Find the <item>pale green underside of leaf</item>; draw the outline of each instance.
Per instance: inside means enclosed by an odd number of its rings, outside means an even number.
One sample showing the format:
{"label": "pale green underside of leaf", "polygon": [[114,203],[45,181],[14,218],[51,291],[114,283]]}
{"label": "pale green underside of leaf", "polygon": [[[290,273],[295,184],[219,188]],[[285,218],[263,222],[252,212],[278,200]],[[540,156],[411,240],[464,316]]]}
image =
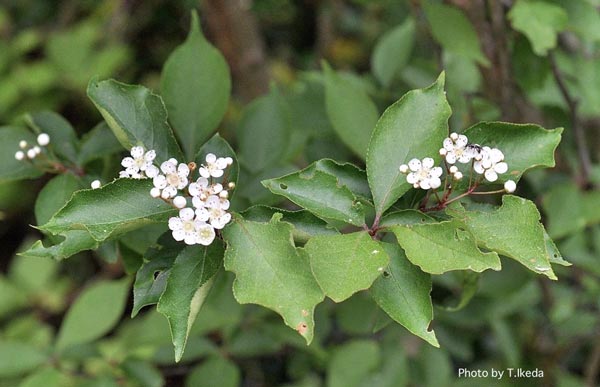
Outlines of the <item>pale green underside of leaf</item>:
{"label": "pale green underside of leaf", "polygon": [[432,345],[440,347],[434,332],[428,328],[433,318],[433,308],[430,294],[432,287],[431,276],[410,263],[401,248],[393,243],[380,243],[390,257],[390,263],[383,274],[371,286],[370,293],[375,302],[394,320],[402,325],[414,334],[422,338]]}
{"label": "pale green underside of leaf", "polygon": [[473,234],[480,245],[515,260],[536,273],[546,275],[549,279],[557,280],[550,264],[546,242],[544,235],[544,229],[540,221],[540,215],[534,203],[526,199],[511,195],[504,195],[502,199],[502,206],[493,212],[473,211],[466,211],[463,207],[456,206],[447,210],[448,214],[460,220],[465,228]]}
{"label": "pale green underside of leaf", "polygon": [[411,262],[419,267],[425,272],[433,274],[440,274],[454,270],[471,270],[477,272],[481,272],[488,269],[500,270],[501,266],[499,257],[496,252],[483,252],[478,249],[475,238],[467,228],[458,221],[445,221],[444,222],[398,226],[393,226],[389,228],[395,234],[399,244],[405,251],[406,255]]}
{"label": "pale green underside of leaf", "polygon": [[118,179],[98,189],[90,189],[78,191],[72,196],[71,200],[44,225],[40,229],[55,234],[63,234],[68,231],[77,230],[87,230],[96,241],[103,241],[110,237],[116,236],[151,223],[164,222],[177,211],[162,200],[150,197],[149,191],[153,186],[151,180]]}
{"label": "pale green underside of leaf", "polygon": [[448,134],[448,120],[451,114],[451,110],[444,93],[444,74],[442,73],[434,84],[427,88],[410,91],[385,111],[377,123],[370,141],[366,160],[368,180],[372,192],[377,214],[381,214],[387,209],[399,198],[412,187],[406,180],[405,175],[399,172],[399,166],[406,163],[413,158],[433,157],[436,161],[440,159],[438,152],[443,140]]}
{"label": "pale green underside of leaf", "polygon": [[207,140],[211,133],[219,124],[227,108],[231,89],[231,79],[228,66],[220,52],[209,43],[202,34],[196,12],[193,12],[190,31],[186,41],[175,49],[165,63],[161,76],[161,87],[162,95],[169,114],[169,119],[180,139],[188,159],[193,157],[202,143]]}
{"label": "pale green underside of leaf", "polygon": [[372,240],[370,235],[365,231],[348,234],[329,236],[317,236],[310,239],[305,246],[305,250],[308,254],[312,271],[316,280],[326,296],[339,303],[348,298],[358,291],[368,289],[375,280],[389,263],[389,258],[378,242]]}
{"label": "pale green underside of leaf", "polygon": [[161,97],[153,93],[144,86],[136,85],[129,85],[112,80],[99,81],[93,78],[88,85],[87,92],[88,96],[96,106],[119,141],[127,149],[139,145],[144,146],[147,150],[152,149],[156,150],[158,164],[173,157],[183,162],[183,156],[167,120],[167,112]]}
{"label": "pale green underside of leaf", "polygon": [[283,317],[285,324],[296,330],[310,343],[313,337],[314,325],[314,307],[323,300],[324,296],[312,274],[307,257],[302,250],[295,247],[292,238],[292,224],[279,221],[282,216],[276,214],[269,223],[261,223],[245,220],[237,216],[234,220],[223,232],[227,246],[224,263],[226,270],[234,272],[236,276],[233,286],[234,296],[240,304],[252,303],[264,306],[275,311]]}

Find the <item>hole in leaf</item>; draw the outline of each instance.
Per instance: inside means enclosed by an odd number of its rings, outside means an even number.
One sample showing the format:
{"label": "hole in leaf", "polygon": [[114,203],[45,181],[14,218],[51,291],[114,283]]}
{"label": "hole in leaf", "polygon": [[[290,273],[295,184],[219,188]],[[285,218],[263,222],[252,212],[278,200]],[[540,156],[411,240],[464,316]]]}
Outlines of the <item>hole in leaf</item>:
{"label": "hole in leaf", "polygon": [[286,184],[280,183],[279,185],[281,189],[286,190],[288,187]]}
{"label": "hole in leaf", "polygon": [[160,271],[155,271],[153,274],[154,280],[156,280],[160,273]]}
{"label": "hole in leaf", "polygon": [[555,253],[553,254],[554,258],[558,258],[558,254]]}
{"label": "hole in leaf", "polygon": [[388,276],[389,278],[390,274],[388,271],[384,271],[383,273],[383,277],[387,278]]}

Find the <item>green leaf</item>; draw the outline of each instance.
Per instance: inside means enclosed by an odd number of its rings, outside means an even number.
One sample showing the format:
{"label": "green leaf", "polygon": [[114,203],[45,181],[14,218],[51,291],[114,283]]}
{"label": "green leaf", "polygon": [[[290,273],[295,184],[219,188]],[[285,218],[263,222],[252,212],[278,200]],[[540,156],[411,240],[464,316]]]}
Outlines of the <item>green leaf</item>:
{"label": "green leaf", "polygon": [[540,214],[533,202],[513,195],[503,195],[502,200],[502,206],[494,211],[467,211],[459,205],[447,210],[448,214],[459,219],[463,222],[463,226],[473,234],[479,244],[487,249],[495,251],[502,255],[512,258],[536,273],[545,275],[549,278],[555,280],[556,276],[552,270],[547,253],[543,227],[540,222]]}
{"label": "green leaf", "polygon": [[405,251],[406,255],[411,262],[419,267],[425,272],[433,274],[440,274],[453,270],[469,270],[480,272],[487,269],[500,270],[501,266],[497,252],[482,252],[477,247],[475,238],[467,228],[458,221],[445,221],[438,223],[433,223],[393,226],[389,229],[394,232],[399,244]]}
{"label": "green leaf", "polygon": [[511,22],[514,29],[523,33],[529,40],[535,53],[541,56],[545,56],[549,50],[555,48],[557,43],[557,34],[566,28],[568,21],[568,16],[565,10],[560,6],[543,1],[517,0],[508,14],[508,17]]}
{"label": "green leaf", "polygon": [[428,329],[433,317],[433,308],[430,294],[432,287],[431,276],[423,272],[409,262],[402,250],[396,244],[382,243],[385,252],[390,256],[390,263],[383,273],[373,284],[370,290],[370,294],[378,305],[393,319],[414,334],[422,338],[433,346],[440,347],[433,331]]}
{"label": "green leaf", "polygon": [[290,135],[291,115],[285,101],[276,88],[272,88],[269,94],[255,100],[245,108],[236,131],[237,135],[240,162],[252,173],[257,173],[280,162],[288,145]]}
{"label": "green leaf", "polygon": [[183,162],[183,156],[167,120],[167,112],[162,98],[143,86],[137,85],[129,85],[112,80],[99,81],[98,79],[91,79],[87,89],[88,96],[96,106],[119,141],[127,149],[139,145],[144,146],[147,150],[152,149],[156,150],[158,164],[173,157]]}
{"label": "green leaf", "polygon": [[68,311],[61,325],[56,344],[57,350],[61,351],[72,345],[86,343],[100,338],[112,329],[118,322],[124,311],[129,285],[129,279],[124,279],[119,281],[99,281],[84,290],[78,297]]}
{"label": "green leaf", "polygon": [[337,235],[340,233],[330,226],[324,221],[305,210],[293,211],[284,210],[277,208],[262,205],[258,205],[249,208],[245,211],[241,213],[245,219],[260,222],[269,222],[275,213],[281,213],[283,222],[291,223],[294,227],[292,233],[293,237],[296,242],[306,242],[311,238],[318,235]]}
{"label": "green leaf", "polygon": [[553,240],[550,237],[544,228],[544,238],[546,245],[546,252],[548,259],[551,264],[556,264],[564,266],[572,266],[572,264],[564,259],[561,254]]}
{"label": "green leaf", "polygon": [[377,368],[381,361],[380,349],[376,343],[372,341],[362,340],[353,340],[335,349],[329,362],[327,369],[327,387],[360,387],[372,371]]}
{"label": "green leaf", "polygon": [[399,172],[399,166],[406,163],[413,158],[432,157],[439,161],[439,150],[443,140],[448,134],[448,120],[451,114],[451,109],[447,102],[444,91],[444,73],[442,73],[434,84],[427,88],[410,91],[386,110],[378,121],[369,144],[369,148],[366,162],[368,179],[373,195],[376,211],[379,216],[399,198],[412,187],[406,180],[405,175]]}
{"label": "green leaf", "polygon": [[166,289],[168,279],[171,269],[176,258],[185,247],[182,243],[175,241],[170,231],[163,234],[158,240],[155,246],[150,247],[143,257],[143,263],[136,274],[133,290],[133,305],[131,317],[135,317],[141,309],[145,306],[156,304]]}
{"label": "green leaf", "polygon": [[80,151],[78,157],[78,164],[83,166],[89,162],[122,151],[122,147],[108,125],[104,121],[94,127],[92,130],[84,135],[81,141]]}
{"label": "green leaf", "polygon": [[147,387],[161,387],[165,385],[161,372],[148,361],[130,358],[121,363],[121,367],[128,377],[136,381],[141,385]]}
{"label": "green leaf", "polygon": [[24,343],[0,340],[0,377],[5,378],[12,377],[34,370],[48,360],[47,355],[37,348]]}
{"label": "green leaf", "polygon": [[15,159],[15,153],[20,150],[19,143],[22,140],[26,140],[30,147],[37,144],[36,137],[30,132],[19,128],[11,127],[0,127],[0,183],[13,180],[29,179],[40,177],[43,173],[32,165],[31,163],[24,160],[19,161]]}
{"label": "green leaf", "polygon": [[95,240],[100,241],[152,223],[165,221],[177,211],[163,201],[151,197],[149,193],[153,183],[149,180],[123,179],[118,179],[97,189],[89,189],[76,192],[68,203],[44,225],[40,227],[43,231],[47,231],[56,234],[63,234],[67,231],[76,230],[87,230]]}
{"label": "green leaf", "polygon": [[425,13],[431,27],[431,31],[434,38],[444,49],[478,62],[480,65],[489,66],[489,61],[481,50],[477,32],[469,20],[459,8],[437,3],[425,2],[424,7]]}
{"label": "green leaf", "polygon": [[338,74],[333,70],[324,62],[323,69],[325,76],[325,95],[327,112],[330,121],[335,131],[344,144],[346,144],[352,151],[363,159],[366,155],[368,142],[379,115],[377,108],[370,98],[363,89]]}
{"label": "green leaf", "polygon": [[10,267],[9,276],[14,284],[18,285],[20,289],[25,291],[25,293],[33,293],[40,292],[52,286],[59,267],[58,263],[52,260],[20,256],[14,258]]}
{"label": "green leaf", "polygon": [[317,236],[310,239],[304,247],[308,254],[311,268],[316,280],[326,296],[339,303],[348,298],[358,291],[368,289],[376,278],[380,275],[384,268],[389,262],[389,258],[378,242],[374,241],[366,231],[332,236]]}
{"label": "green leaf", "polygon": [[241,380],[241,375],[239,370],[235,364],[228,360],[221,357],[211,357],[199,366],[195,367],[187,376],[185,386],[188,387],[210,387],[214,386],[225,387],[239,387]]}
{"label": "green leaf", "polygon": [[324,296],[311,272],[307,256],[295,248],[292,238],[292,224],[279,221],[282,215],[274,215],[270,223],[260,223],[246,220],[236,217],[232,223],[222,231],[227,245],[225,256],[225,269],[233,272],[237,275],[233,285],[234,296],[240,304],[252,303],[261,305],[275,311],[283,317],[285,324],[296,330],[310,343],[313,337],[314,323],[314,307],[323,300]]}
{"label": "green leaf", "polygon": [[61,387],[67,385],[72,385],[72,381],[64,374],[55,368],[39,368],[35,372],[31,374],[19,384],[19,387]]}
{"label": "green leaf", "polygon": [[391,226],[400,225],[407,225],[418,224],[431,223],[436,222],[435,219],[424,213],[420,211],[411,209],[405,209],[407,210],[402,210],[388,213],[382,217],[379,226],[384,229]]}
{"label": "green leaf", "polygon": [[188,159],[194,156],[199,146],[206,140],[219,124],[227,110],[231,88],[231,79],[228,66],[221,53],[206,40],[202,34],[196,12],[192,12],[190,32],[185,42],[176,48],[169,57],[164,65],[161,77],[161,90],[169,115],[169,120],[182,143],[186,155]]}
{"label": "green leaf", "polygon": [[365,214],[363,206],[349,189],[341,183],[339,179],[332,175],[321,171],[311,165],[303,170],[278,178],[261,181],[263,185],[275,194],[284,196],[296,204],[304,208],[323,219],[333,219],[359,226],[365,225]]}
{"label": "green leaf", "polygon": [[28,257],[51,258],[59,260],[68,258],[81,251],[95,249],[99,247],[99,242],[92,237],[88,231],[80,230],[73,230],[62,232],[58,238],[65,238],[57,244],[46,247],[43,244],[41,240],[36,241],[29,249],[19,254]]}
{"label": "green leaf", "polygon": [[220,240],[216,240],[209,246],[194,245],[185,247],[177,256],[170,271],[165,288],[158,302],[157,310],[168,319],[175,349],[175,359],[177,363],[182,357],[190,330],[213,284],[213,278],[222,265],[224,247]]}
{"label": "green leaf", "polygon": [[49,221],[52,216],[68,202],[74,192],[79,189],[82,188],[81,183],[73,174],[68,173],[56,176],[49,181],[40,192],[35,204],[35,213],[37,224],[43,224]]}
{"label": "green leaf", "polygon": [[465,132],[470,142],[498,148],[502,151],[509,169],[507,173],[499,176],[499,183],[509,179],[518,181],[524,172],[530,169],[538,167],[555,167],[554,153],[561,139],[563,128],[548,130],[534,124],[517,124],[498,122],[480,122],[468,128]]}
{"label": "green leaf", "polygon": [[597,42],[600,38],[600,15],[594,5],[587,1],[582,1],[560,0],[559,3],[567,12],[569,21],[568,29],[573,31],[582,39],[591,43]]}
{"label": "green leaf", "polygon": [[340,163],[334,160],[328,159],[322,159],[311,164],[307,171],[318,170],[334,176],[338,179],[338,184],[346,186],[354,195],[368,200],[372,198],[365,171],[350,163]]}
{"label": "green leaf", "polygon": [[373,73],[384,87],[389,87],[393,79],[408,62],[415,42],[415,20],[409,16],[402,24],[385,33],[378,41],[374,49],[371,59],[371,65]]}
{"label": "green leaf", "polygon": [[585,202],[582,194],[574,183],[568,183],[559,184],[549,190],[543,197],[543,208],[547,219],[546,221],[548,233],[551,238],[558,239],[578,232],[584,229],[586,225],[586,213]]}
{"label": "green leaf", "polygon": [[[213,181],[223,184],[224,188],[228,189],[225,183],[232,182],[237,185],[239,172],[239,165],[236,154],[226,140],[221,137],[217,132],[200,148],[195,156],[195,161],[198,167],[201,165],[206,163],[206,156],[208,153],[212,153],[219,157],[231,157],[234,161],[232,165],[227,168],[225,174],[219,178],[213,178]],[[230,200],[233,195],[234,191],[229,190]]]}
{"label": "green leaf", "polygon": [[50,138],[50,143],[47,147],[58,156],[72,162],[76,163],[79,143],[74,129],[68,121],[58,114],[50,111],[44,111],[26,115],[25,119],[29,126],[34,129],[37,133],[47,133]]}

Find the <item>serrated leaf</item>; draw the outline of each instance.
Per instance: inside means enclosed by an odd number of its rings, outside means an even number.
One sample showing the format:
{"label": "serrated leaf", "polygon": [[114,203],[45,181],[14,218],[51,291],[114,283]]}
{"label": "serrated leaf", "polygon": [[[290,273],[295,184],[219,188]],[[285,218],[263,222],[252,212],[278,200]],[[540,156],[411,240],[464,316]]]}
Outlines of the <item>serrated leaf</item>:
{"label": "serrated leaf", "polygon": [[556,245],[545,229],[544,230],[544,238],[546,246],[546,254],[550,263],[552,264],[556,264],[564,266],[572,266],[572,264],[564,259],[561,254]]}
{"label": "serrated leaf", "polygon": [[388,228],[395,234],[399,244],[405,251],[407,258],[414,264],[418,266],[425,272],[433,274],[440,274],[454,270],[471,270],[477,272],[481,272],[488,269],[500,270],[501,266],[497,252],[483,252],[478,249],[475,238],[467,228],[458,221],[443,221],[445,222],[394,226]]}
{"label": "serrated leaf", "polygon": [[393,319],[414,334],[422,338],[433,346],[440,347],[434,332],[428,329],[433,317],[433,308],[430,294],[432,287],[431,276],[423,272],[409,262],[402,249],[398,245],[387,243],[380,243],[390,258],[390,262],[384,273],[374,282],[370,289],[370,294],[378,305]]}
{"label": "serrated leaf", "polygon": [[478,62],[480,65],[489,66],[489,61],[481,50],[480,44],[477,33],[469,20],[461,10],[452,6],[436,3],[426,2],[424,5],[425,14],[430,25],[432,34],[435,39],[444,49]]}
{"label": "serrated leaf", "polygon": [[163,162],[173,157],[183,162],[183,156],[167,120],[167,112],[161,97],[153,93],[144,86],[124,84],[111,79],[102,81],[92,78],[87,89],[87,94],[100,112],[119,141],[127,149],[140,144],[147,149],[155,149],[157,156],[157,162]]}
{"label": "serrated leaf", "polygon": [[314,325],[314,307],[323,300],[324,296],[311,272],[307,256],[300,250],[295,248],[292,238],[292,224],[281,222],[279,216],[275,215],[269,223],[261,223],[250,221],[237,217],[223,232],[227,247],[224,264],[226,270],[234,272],[236,276],[233,286],[234,296],[240,304],[252,303],[258,304],[273,310],[282,316],[286,325],[296,330],[310,343],[313,337]]}
{"label": "serrated leaf", "polygon": [[480,122],[468,128],[465,132],[470,142],[497,148],[503,152],[509,169],[507,173],[499,176],[499,183],[509,179],[518,181],[524,172],[534,167],[555,167],[554,153],[561,139],[563,128],[548,130],[534,124],[517,124],[498,122]]}
{"label": "serrated leaf", "polygon": [[233,191],[228,189],[226,183],[232,182],[236,185],[238,183],[239,165],[236,154],[226,140],[221,137],[217,132],[199,149],[195,156],[195,161],[198,167],[206,163],[206,156],[208,153],[212,153],[219,157],[231,157],[233,160],[233,164],[228,167],[222,177],[218,178],[213,178],[214,182],[222,183],[225,189],[229,190],[230,197],[233,197],[234,189]]}
{"label": "serrated leaf", "polygon": [[68,173],[56,176],[49,181],[40,192],[35,203],[35,213],[37,224],[43,224],[49,221],[53,214],[54,214],[68,202],[74,192],[82,187],[81,182],[73,175]]}
{"label": "serrated leaf", "polygon": [[371,65],[373,73],[384,87],[389,87],[393,79],[398,73],[408,62],[414,45],[415,35],[415,20],[409,16],[402,24],[385,33],[378,41],[374,49],[371,59]]}
{"label": "serrated leaf", "polygon": [[169,115],[169,120],[182,143],[186,155],[188,159],[192,158],[200,146],[218,126],[224,115],[228,105],[231,88],[231,79],[228,66],[224,58],[219,51],[208,42],[202,34],[196,12],[192,12],[190,31],[185,42],[176,48],[165,62],[161,76],[161,90]]}
{"label": "serrated leaf", "polygon": [[508,257],[514,259],[529,269],[539,274],[545,275],[549,278],[556,280],[556,276],[552,270],[547,253],[543,227],[540,222],[540,214],[533,202],[513,195],[503,195],[502,200],[502,206],[493,212],[483,211],[466,211],[463,207],[456,206],[447,210],[448,214],[459,219],[463,224],[475,237],[478,243],[486,248]]}
{"label": "serrated leaf", "polygon": [[342,77],[324,63],[323,67],[325,78],[325,94],[327,113],[332,126],[339,137],[352,151],[363,159],[366,157],[368,142],[379,115],[377,108],[370,98],[362,88]]}
{"label": "serrated leaf", "polygon": [[22,160],[20,161],[15,159],[15,153],[20,150],[19,143],[23,139],[31,146],[37,144],[35,136],[30,132],[26,130],[14,127],[0,127],[0,183],[8,181],[35,178],[44,174],[29,162]]}
{"label": "serrated leaf", "polygon": [[117,281],[99,281],[84,290],[77,298],[68,311],[61,325],[56,344],[57,350],[61,351],[71,345],[87,343],[101,337],[113,328],[120,318],[124,311],[126,299],[129,288],[129,279],[125,279]]}
{"label": "serrated leaf", "polygon": [[168,319],[175,351],[175,361],[178,362],[182,357],[190,330],[206,297],[212,286],[214,277],[222,265],[224,250],[221,240],[216,240],[208,246],[194,245],[185,247],[177,256],[169,273],[165,289],[160,298],[156,309]]}
{"label": "serrated leaf", "polygon": [[549,50],[555,48],[557,43],[557,34],[567,27],[568,20],[568,16],[565,10],[560,6],[543,1],[517,0],[508,14],[508,17],[511,22],[514,29],[523,33],[529,40],[535,53],[541,56],[545,56]]}
{"label": "serrated leaf", "polygon": [[76,230],[87,230],[96,241],[103,241],[110,237],[122,234],[128,231],[153,223],[165,221],[177,211],[162,200],[153,198],[148,193],[153,186],[151,180],[118,179],[113,182],[107,184],[98,189],[89,189],[76,192],[68,203],[44,225],[39,228],[45,231],[55,234],[63,234],[67,231]]}
{"label": "serrated leaf", "polygon": [[244,109],[239,125],[236,129],[240,162],[250,171],[255,174],[281,161],[288,146],[290,137],[291,119],[289,108],[277,89],[273,87],[269,94],[255,100]]}
{"label": "serrated leaf", "polygon": [[334,176],[309,166],[303,170],[278,178],[261,181],[263,185],[275,194],[281,195],[323,219],[333,219],[359,226],[365,225],[365,215],[363,206],[356,198],[353,193]]}
{"label": "serrated leaf", "polygon": [[310,239],[304,247],[309,256],[311,269],[316,280],[326,296],[339,303],[348,298],[358,291],[368,289],[376,278],[380,275],[383,269],[389,262],[389,258],[378,242],[374,241],[367,232],[363,231],[349,234],[344,234],[332,236],[317,236]]}
{"label": "serrated leaf", "polygon": [[79,252],[86,250],[92,250],[98,248],[100,243],[92,237],[88,231],[80,230],[72,230],[68,231],[62,232],[58,238],[64,238],[63,240],[54,245],[44,246],[41,240],[36,241],[29,249],[23,252],[19,253],[19,255],[30,257],[49,258],[60,260],[68,258]]}
{"label": "serrated leaf", "polygon": [[439,150],[443,140],[448,134],[448,120],[451,114],[451,109],[447,102],[444,91],[444,74],[442,73],[434,84],[424,89],[413,90],[409,92],[386,110],[378,121],[370,141],[366,160],[368,180],[372,191],[376,212],[379,216],[399,198],[412,187],[406,180],[405,175],[399,172],[399,166],[406,163],[413,158],[432,157],[439,161]]}
{"label": "serrated leaf", "polygon": [[249,208],[242,213],[244,219],[260,222],[269,222],[275,213],[280,213],[282,216],[281,220],[285,222],[290,223],[294,226],[292,233],[295,241],[304,242],[317,235],[339,235],[338,231],[330,226],[324,221],[306,210],[292,211],[284,210],[277,208],[262,205],[258,205]]}
{"label": "serrated leaf", "polygon": [[48,147],[58,156],[75,163],[77,160],[77,155],[79,144],[75,131],[69,122],[64,118],[58,114],[50,111],[43,111],[26,115],[25,119],[29,126],[33,128],[38,133],[47,133],[50,137],[50,144]]}

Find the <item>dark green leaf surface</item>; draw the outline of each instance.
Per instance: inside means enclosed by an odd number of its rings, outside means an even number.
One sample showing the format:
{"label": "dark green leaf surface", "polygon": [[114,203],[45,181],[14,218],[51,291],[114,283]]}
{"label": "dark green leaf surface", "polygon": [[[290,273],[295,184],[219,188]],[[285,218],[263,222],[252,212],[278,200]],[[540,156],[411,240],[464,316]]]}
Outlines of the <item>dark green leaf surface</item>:
{"label": "dark green leaf surface", "polygon": [[406,180],[405,175],[399,172],[399,166],[406,163],[413,158],[432,157],[439,161],[439,149],[442,145],[442,141],[448,134],[448,122],[451,112],[444,93],[444,74],[442,73],[436,82],[428,88],[410,91],[385,111],[377,123],[369,144],[367,159],[367,174],[373,197],[377,214],[381,214],[387,209],[399,198],[412,187]]}
{"label": "dark green leaf surface", "polygon": [[201,144],[208,139],[210,135],[219,124],[224,115],[228,105],[231,88],[231,80],[228,66],[221,53],[206,40],[201,31],[196,12],[192,12],[192,17],[190,31],[186,41],[174,50],[165,63],[161,77],[161,87],[162,95],[169,114],[169,120],[182,143],[187,158],[191,159],[196,153]]}
{"label": "dark green leaf surface", "polygon": [[96,241],[102,241],[112,236],[124,233],[148,224],[165,221],[177,211],[160,199],[151,198],[149,192],[153,185],[150,180],[118,179],[113,182],[105,185],[98,189],[81,190],[74,194],[69,203],[51,218],[41,229],[54,234],[62,234],[67,231],[74,230],[87,230]]}
{"label": "dark green leaf surface", "polygon": [[167,120],[167,112],[162,99],[144,86],[134,85],[129,85],[112,80],[100,81],[92,78],[88,86],[87,92],[88,96],[96,106],[119,141],[127,149],[139,145],[145,146],[146,150],[155,149],[157,156],[156,162],[160,163],[173,157],[182,162],[183,156]]}
{"label": "dark green leaf surface", "polygon": [[296,330],[310,343],[313,337],[314,325],[314,307],[323,300],[323,294],[311,272],[307,256],[295,248],[292,238],[292,224],[280,222],[281,215],[274,215],[270,223],[261,223],[245,220],[238,217],[224,230],[224,238],[227,244],[225,256],[225,269],[237,274],[233,286],[234,295],[238,302],[243,304],[250,303],[258,304],[273,310],[280,314],[287,325]]}
{"label": "dark green leaf surface", "polygon": [[378,242],[374,241],[366,231],[332,236],[317,236],[310,239],[304,247],[308,254],[312,271],[319,285],[325,294],[336,302],[341,302],[348,298],[358,291],[368,289],[376,278],[380,275],[389,262],[389,257]]}
{"label": "dark green leaf surface", "polygon": [[377,368],[381,361],[380,347],[374,341],[362,340],[353,340],[335,349],[328,364],[326,385],[329,387],[358,387],[363,385],[370,373]]}
{"label": "dark green leaf surface", "polygon": [[215,386],[224,387],[237,387],[240,385],[241,379],[240,371],[234,363],[222,357],[211,357],[192,370],[186,379],[186,387],[211,387]]}
{"label": "dark green leaf surface", "polygon": [[82,188],[81,183],[73,174],[68,173],[66,174],[58,175],[49,181],[40,192],[35,204],[35,213],[37,224],[43,224],[49,221],[54,214],[68,202],[74,192],[79,189]]}
{"label": "dark green leaf surface", "polygon": [[435,222],[434,218],[420,211],[411,209],[405,209],[407,210],[402,210],[388,213],[382,217],[380,224],[380,228],[388,228],[392,226],[399,225],[407,225],[429,223]]}
{"label": "dark green leaf surface", "polygon": [[578,232],[584,229],[586,225],[585,201],[582,194],[579,189],[574,183],[567,182],[553,187],[543,196],[543,208],[546,215],[546,222],[548,234],[552,238],[558,239]]}
{"label": "dark green leaf surface", "polygon": [[322,159],[315,162],[308,167],[306,171],[318,170],[334,176],[338,179],[338,184],[346,186],[354,195],[367,199],[371,199],[371,194],[367,179],[366,173],[355,165],[350,163],[340,163],[334,160],[328,159]]}
{"label": "dark green leaf surface", "polygon": [[84,135],[81,141],[81,145],[78,157],[78,164],[82,166],[93,160],[117,153],[122,151],[122,147],[113,133],[106,123],[102,122],[94,127],[92,130]]}
{"label": "dark green leaf surface", "polygon": [[317,216],[326,219],[333,219],[359,226],[365,224],[365,216],[363,206],[346,186],[340,184],[339,180],[335,176],[319,171],[310,166],[305,169],[282,177],[263,181],[262,184],[273,193],[284,196],[298,205],[308,210]]}
{"label": "dark green leaf surface", "polygon": [[221,240],[216,240],[209,246],[194,245],[185,247],[177,256],[170,271],[165,288],[158,302],[157,310],[168,319],[175,349],[175,359],[177,363],[182,357],[190,330],[213,283],[213,278],[222,265],[224,250]]}
{"label": "dark green leaf surface", "polygon": [[33,167],[31,163],[23,160],[20,161],[15,159],[15,153],[20,150],[19,143],[22,140],[26,140],[30,147],[37,144],[36,137],[30,132],[23,129],[12,127],[0,127],[0,183],[13,180],[28,179],[35,178],[40,176],[44,173]]}
{"label": "dark green leaf surface", "polygon": [[390,263],[383,274],[371,286],[370,293],[375,301],[390,317],[416,335],[422,338],[438,348],[439,344],[433,331],[428,329],[433,317],[433,308],[430,294],[432,287],[431,276],[423,272],[408,261],[402,249],[395,244],[381,243],[390,258]]}
{"label": "dark green leaf surface", "polygon": [[346,78],[342,77],[333,70],[326,64],[324,64],[325,84],[325,92],[327,113],[332,126],[339,137],[350,149],[363,159],[365,158],[367,151],[367,147],[370,137],[379,115],[377,108],[365,91],[354,83],[350,82]]}
{"label": "dark green leaf surface", "polygon": [[478,249],[475,238],[468,229],[457,221],[443,221],[445,222],[397,226],[393,226],[389,229],[394,232],[399,244],[405,251],[406,255],[411,262],[419,267],[425,272],[433,274],[440,274],[453,270],[470,270],[480,272],[489,269],[500,270],[501,266],[497,252],[484,253]]}

